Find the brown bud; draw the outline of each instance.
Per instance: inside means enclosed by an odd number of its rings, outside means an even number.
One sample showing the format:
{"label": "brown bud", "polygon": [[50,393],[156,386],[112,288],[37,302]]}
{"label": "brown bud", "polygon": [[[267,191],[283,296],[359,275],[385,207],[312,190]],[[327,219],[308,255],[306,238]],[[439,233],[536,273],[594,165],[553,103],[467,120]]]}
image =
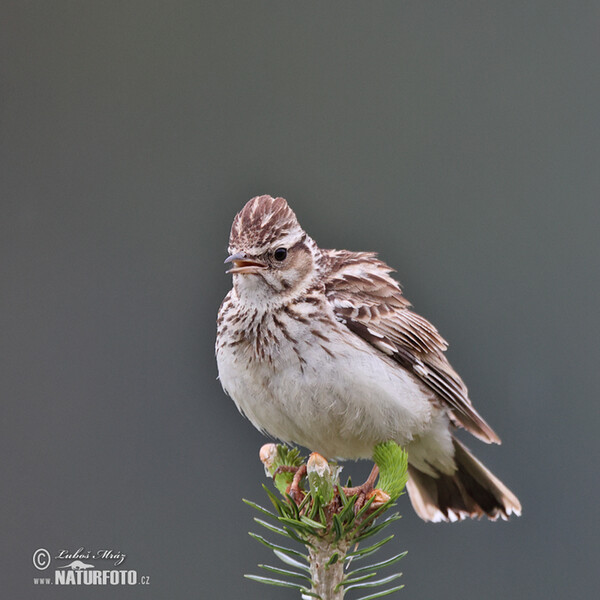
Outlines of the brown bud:
{"label": "brown bud", "polygon": [[334,496],[335,490],[334,474],[328,462],[324,457],[314,451],[310,456],[307,462],[307,471],[309,483],[312,492],[325,505],[329,504],[332,500]]}
{"label": "brown bud", "polygon": [[323,456],[316,452],[310,453],[307,463],[307,468],[309,472],[316,472],[320,477],[324,477],[325,473],[329,468],[329,463]]}
{"label": "brown bud", "polygon": [[381,489],[377,488],[368,493],[366,499],[367,501],[374,497],[374,499],[370,506],[371,511],[376,509],[380,507],[386,503],[390,501],[390,495]]}
{"label": "brown bud", "polygon": [[273,443],[263,445],[260,449],[259,454],[260,461],[264,464],[266,472],[269,472],[273,466],[275,459],[277,455],[277,445]]}

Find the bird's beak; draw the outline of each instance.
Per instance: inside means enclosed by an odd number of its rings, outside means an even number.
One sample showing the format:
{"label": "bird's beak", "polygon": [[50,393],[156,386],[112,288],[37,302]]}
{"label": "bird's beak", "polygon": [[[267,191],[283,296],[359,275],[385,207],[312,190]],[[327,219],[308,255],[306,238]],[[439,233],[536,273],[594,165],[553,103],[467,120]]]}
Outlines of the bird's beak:
{"label": "bird's beak", "polygon": [[244,252],[238,252],[228,257],[223,263],[233,263],[233,267],[227,271],[227,273],[238,274],[243,274],[256,273],[268,266],[265,264],[249,257]]}

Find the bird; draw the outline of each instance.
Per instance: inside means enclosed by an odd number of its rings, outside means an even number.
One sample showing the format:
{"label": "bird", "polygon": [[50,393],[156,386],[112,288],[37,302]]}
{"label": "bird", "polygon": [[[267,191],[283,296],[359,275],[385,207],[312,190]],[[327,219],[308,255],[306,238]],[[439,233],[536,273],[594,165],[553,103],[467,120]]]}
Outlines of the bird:
{"label": "bird", "polygon": [[408,493],[415,512],[425,521],[454,521],[485,516],[492,520],[521,514],[521,505],[516,496],[471,453],[455,434],[461,427],[483,442],[500,444],[500,439],[474,408],[465,385],[446,358],[447,342],[430,322],[412,310],[390,268],[373,252],[323,249],[303,230],[285,198],[263,195],[252,198],[234,218],[229,239],[227,264],[234,283],[218,311],[215,351],[220,383],[242,414],[261,432],[289,444],[299,445],[330,459],[343,460],[371,459],[376,444],[392,440],[404,448],[408,455]]}

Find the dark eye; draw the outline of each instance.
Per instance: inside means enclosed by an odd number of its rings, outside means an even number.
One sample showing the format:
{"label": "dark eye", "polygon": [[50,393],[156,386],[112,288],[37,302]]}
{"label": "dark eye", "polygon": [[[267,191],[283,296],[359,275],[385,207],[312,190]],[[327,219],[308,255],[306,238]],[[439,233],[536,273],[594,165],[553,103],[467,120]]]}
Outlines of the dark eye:
{"label": "dark eye", "polygon": [[287,249],[282,247],[275,250],[274,255],[275,260],[280,261],[284,261],[287,256]]}

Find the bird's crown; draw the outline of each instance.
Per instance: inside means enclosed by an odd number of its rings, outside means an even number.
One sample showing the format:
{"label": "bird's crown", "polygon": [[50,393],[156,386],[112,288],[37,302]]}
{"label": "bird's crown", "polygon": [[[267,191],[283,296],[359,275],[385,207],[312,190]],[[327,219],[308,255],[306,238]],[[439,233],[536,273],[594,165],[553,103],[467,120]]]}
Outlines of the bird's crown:
{"label": "bird's crown", "polygon": [[274,198],[268,195],[253,197],[236,216],[233,222],[229,242],[229,248],[230,254],[243,249],[253,255],[260,255],[277,242],[288,247],[298,242],[305,234],[297,220],[296,216],[283,197]]}

